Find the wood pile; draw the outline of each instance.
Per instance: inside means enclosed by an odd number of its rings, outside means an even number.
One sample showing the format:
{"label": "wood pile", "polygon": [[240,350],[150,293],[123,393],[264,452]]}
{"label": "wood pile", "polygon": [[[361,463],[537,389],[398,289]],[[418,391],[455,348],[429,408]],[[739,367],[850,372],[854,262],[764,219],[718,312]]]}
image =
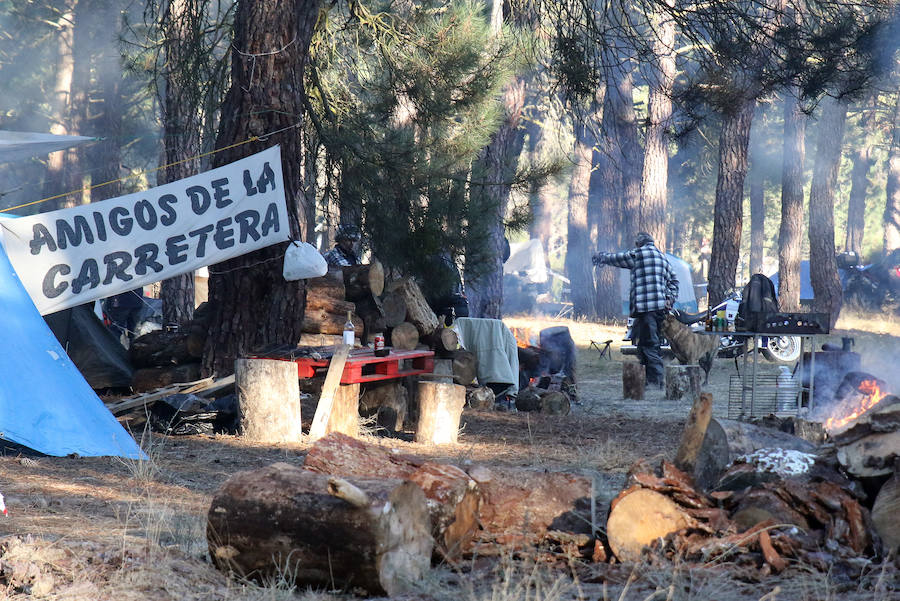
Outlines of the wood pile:
{"label": "wood pile", "polygon": [[174,331],[160,330],[153,331],[137,338],[132,342],[129,351],[130,360],[135,369],[132,386],[136,392],[143,392],[180,383],[198,381],[201,376],[201,359],[206,341],[208,326],[208,305],[202,304],[195,312],[193,320]]}

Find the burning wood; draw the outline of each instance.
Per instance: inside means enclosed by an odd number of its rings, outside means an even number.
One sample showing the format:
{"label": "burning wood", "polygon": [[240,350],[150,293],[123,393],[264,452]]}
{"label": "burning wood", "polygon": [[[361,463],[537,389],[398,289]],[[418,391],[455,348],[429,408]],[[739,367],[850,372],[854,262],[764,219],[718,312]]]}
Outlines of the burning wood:
{"label": "burning wood", "polygon": [[824,425],[830,435],[841,431],[888,396],[884,390],[887,385],[884,381],[863,372],[851,372],[845,376],[834,396],[838,404],[833,408],[831,416],[826,419]]}

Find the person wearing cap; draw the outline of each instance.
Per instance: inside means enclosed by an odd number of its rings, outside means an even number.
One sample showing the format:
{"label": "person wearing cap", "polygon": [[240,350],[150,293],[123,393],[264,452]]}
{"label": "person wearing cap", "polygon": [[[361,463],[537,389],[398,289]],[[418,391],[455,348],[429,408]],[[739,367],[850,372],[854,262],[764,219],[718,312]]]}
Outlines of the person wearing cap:
{"label": "person wearing cap", "polygon": [[356,252],[355,247],[361,237],[359,231],[355,226],[345,224],[338,227],[335,238],[335,246],[323,255],[328,265],[338,267],[358,265],[362,263],[361,262]]}
{"label": "person wearing cap", "polygon": [[597,253],[592,258],[594,265],[610,265],[631,270],[630,281],[629,306],[631,315],[634,319],[633,331],[636,335],[639,361],[646,367],[646,376],[648,384],[660,387],[664,387],[664,372],[662,358],[660,352],[660,326],[665,317],[667,310],[671,309],[677,296],[679,282],[666,256],[656,247],[652,236],[645,232],[639,232],[634,239],[635,248],[617,253]]}

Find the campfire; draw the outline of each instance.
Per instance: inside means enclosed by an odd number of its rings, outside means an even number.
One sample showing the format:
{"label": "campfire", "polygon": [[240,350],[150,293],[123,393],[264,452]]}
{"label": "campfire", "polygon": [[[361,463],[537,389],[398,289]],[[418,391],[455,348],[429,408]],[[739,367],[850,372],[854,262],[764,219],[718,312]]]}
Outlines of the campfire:
{"label": "campfire", "polygon": [[885,391],[886,383],[879,379],[860,372],[850,372],[844,379],[835,394],[836,405],[832,408],[831,415],[824,421],[824,427],[829,434],[839,433],[851,426],[853,422],[877,405],[885,398],[889,396]]}

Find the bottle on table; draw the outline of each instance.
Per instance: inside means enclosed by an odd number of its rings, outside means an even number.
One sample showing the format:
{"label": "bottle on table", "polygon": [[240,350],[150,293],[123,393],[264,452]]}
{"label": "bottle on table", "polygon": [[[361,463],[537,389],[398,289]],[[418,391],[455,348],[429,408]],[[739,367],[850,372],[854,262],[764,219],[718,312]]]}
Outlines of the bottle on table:
{"label": "bottle on table", "polygon": [[355,344],[355,328],[352,322],[352,314],[349,310],[347,316],[347,321],[344,326],[342,338],[342,343],[352,346]]}

